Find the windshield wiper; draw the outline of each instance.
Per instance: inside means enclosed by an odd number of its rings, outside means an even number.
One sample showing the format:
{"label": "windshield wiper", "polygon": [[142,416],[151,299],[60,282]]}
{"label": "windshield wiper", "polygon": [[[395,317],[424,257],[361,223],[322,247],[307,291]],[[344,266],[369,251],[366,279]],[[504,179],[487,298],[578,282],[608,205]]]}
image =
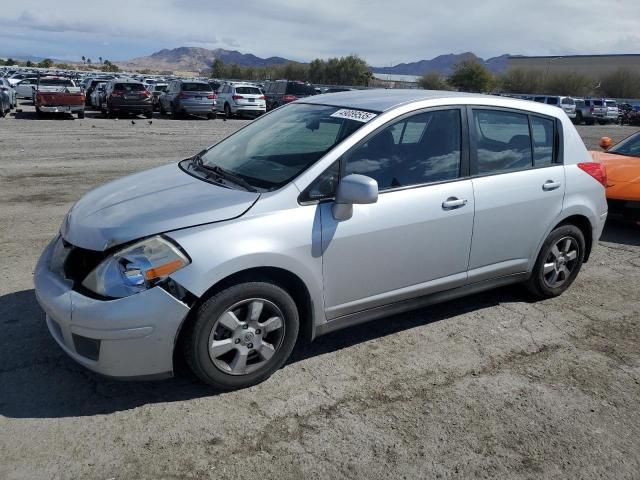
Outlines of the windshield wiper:
{"label": "windshield wiper", "polygon": [[228,171],[217,165],[212,165],[204,164],[202,159],[201,152],[192,157],[191,165],[206,171],[216,174],[220,178],[230,181],[242,187],[251,192],[258,192],[254,187],[241,177]]}

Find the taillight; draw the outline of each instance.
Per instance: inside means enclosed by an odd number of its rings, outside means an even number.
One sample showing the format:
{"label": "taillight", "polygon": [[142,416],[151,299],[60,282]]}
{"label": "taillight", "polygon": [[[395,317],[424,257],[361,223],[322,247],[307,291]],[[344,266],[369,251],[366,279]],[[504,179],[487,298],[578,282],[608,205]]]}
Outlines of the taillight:
{"label": "taillight", "polygon": [[263,96],[261,96],[257,99],[262,100],[266,100],[266,98],[263,94]]}
{"label": "taillight", "polygon": [[607,175],[605,166],[603,164],[595,162],[586,162],[582,163],[577,164],[579,168],[587,173],[591,176],[606,188],[607,184]]}
{"label": "taillight", "polygon": [[123,92],[121,91],[115,91],[115,90],[111,93],[111,97],[121,97],[123,96]]}
{"label": "taillight", "polygon": [[210,94],[207,96],[207,100],[208,99],[212,100],[217,98],[218,97],[214,94]]}
{"label": "taillight", "polygon": [[151,93],[149,92],[150,91],[144,90],[142,94],[145,98],[146,96],[147,98],[151,96]]}
{"label": "taillight", "polygon": [[177,98],[182,99],[190,98],[190,95],[183,92],[179,94]]}
{"label": "taillight", "polygon": [[297,100],[297,96],[293,95],[284,95],[283,97],[283,101],[286,102],[291,102]]}
{"label": "taillight", "polygon": [[240,95],[233,95],[232,98],[234,100],[244,99],[244,97]]}

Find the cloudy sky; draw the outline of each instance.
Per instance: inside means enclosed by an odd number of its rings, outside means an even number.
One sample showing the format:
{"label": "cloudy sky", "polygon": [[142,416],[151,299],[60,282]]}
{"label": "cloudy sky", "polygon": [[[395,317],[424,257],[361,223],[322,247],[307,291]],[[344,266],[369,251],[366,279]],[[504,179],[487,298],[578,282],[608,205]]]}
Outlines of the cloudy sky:
{"label": "cloudy sky", "polygon": [[598,53],[640,53],[640,0],[338,0],[130,0],[115,2],[95,2],[91,0],[6,0],[0,8],[0,55],[31,55],[78,61],[81,56],[122,60],[147,55],[160,49],[187,46],[233,49],[263,57],[280,56],[301,61],[356,53],[375,66],[387,66],[429,58],[441,54],[471,51],[484,58],[502,54],[549,55]]}

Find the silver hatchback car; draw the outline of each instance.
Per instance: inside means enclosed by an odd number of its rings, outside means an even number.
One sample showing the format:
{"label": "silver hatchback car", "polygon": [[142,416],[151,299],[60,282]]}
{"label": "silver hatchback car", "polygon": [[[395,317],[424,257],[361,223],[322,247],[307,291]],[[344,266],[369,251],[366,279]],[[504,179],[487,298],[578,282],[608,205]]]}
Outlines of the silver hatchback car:
{"label": "silver hatchback car", "polygon": [[114,377],[164,377],[172,374],[174,353],[180,352],[200,379],[223,390],[241,388],[263,381],[284,364],[297,342],[369,320],[508,284],[523,282],[537,298],[559,296],[574,280],[601,233],[607,213],[604,189],[606,171],[592,160],[568,116],[553,106],[499,97],[414,90],[369,90],[308,97],[274,110],[215,145],[183,161],[132,175],[95,189],[71,207],[58,234],[42,255],[35,272],[36,292],[52,336],[68,355],[91,370]]}

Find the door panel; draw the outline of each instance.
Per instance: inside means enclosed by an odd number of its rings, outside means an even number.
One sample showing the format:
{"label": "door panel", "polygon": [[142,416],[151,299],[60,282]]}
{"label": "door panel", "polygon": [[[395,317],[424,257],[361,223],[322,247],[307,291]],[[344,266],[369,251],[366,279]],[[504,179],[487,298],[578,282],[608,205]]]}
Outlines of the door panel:
{"label": "door panel", "polygon": [[[550,223],[558,216],[562,209],[565,182],[563,165],[552,166],[552,167],[528,170],[472,179],[475,198],[475,216],[469,268],[469,282],[478,281],[488,277],[525,271],[530,260],[537,255],[537,248]],[[542,186],[550,180],[555,183],[560,183],[559,187],[549,190]],[[473,271],[491,265],[495,267]]]}
{"label": "door panel", "polygon": [[[332,202],[321,204],[323,259],[323,271],[325,290],[325,307],[328,319],[409,298],[463,285],[466,281],[466,274],[474,214],[474,198],[471,180],[460,180],[450,183],[423,186],[381,193],[377,203],[369,205],[354,205],[352,219],[339,222],[334,219],[331,210]],[[465,205],[443,208],[443,203],[454,198],[467,200]]]}

